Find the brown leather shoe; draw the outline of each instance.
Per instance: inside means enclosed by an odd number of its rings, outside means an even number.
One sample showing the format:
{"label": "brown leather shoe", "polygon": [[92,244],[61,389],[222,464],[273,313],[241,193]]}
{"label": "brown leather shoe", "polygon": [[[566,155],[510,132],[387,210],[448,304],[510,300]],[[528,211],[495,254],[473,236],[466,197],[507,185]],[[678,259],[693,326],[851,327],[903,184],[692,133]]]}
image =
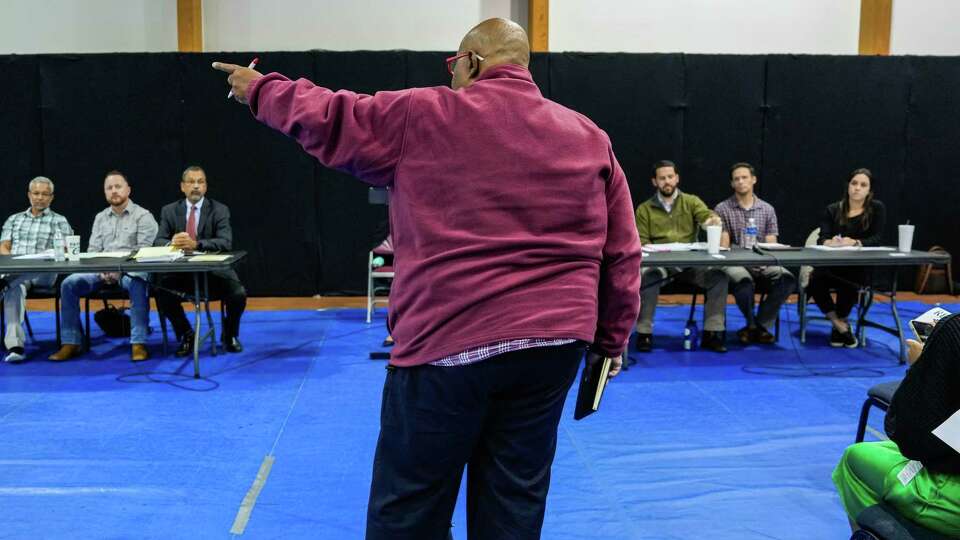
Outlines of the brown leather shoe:
{"label": "brown leather shoe", "polygon": [[69,360],[81,354],[82,349],[80,345],[70,344],[63,344],[57,352],[49,356],[48,359],[52,361],[64,361]]}
{"label": "brown leather shoe", "polygon": [[131,350],[131,361],[136,362],[144,361],[149,359],[149,354],[147,349],[145,345],[141,344],[133,344]]}

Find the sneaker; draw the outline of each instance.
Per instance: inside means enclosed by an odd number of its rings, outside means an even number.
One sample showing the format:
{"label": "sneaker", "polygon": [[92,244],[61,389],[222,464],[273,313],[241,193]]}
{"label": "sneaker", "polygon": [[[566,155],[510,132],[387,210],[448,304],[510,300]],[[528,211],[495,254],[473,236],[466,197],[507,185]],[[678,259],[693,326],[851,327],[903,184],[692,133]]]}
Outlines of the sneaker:
{"label": "sneaker", "polygon": [[849,328],[847,332],[843,333],[835,329],[832,329],[830,337],[830,346],[837,348],[842,347],[851,348],[855,348],[859,345],[857,339],[853,333]]}
{"label": "sneaker", "polygon": [[848,332],[841,334],[843,341],[842,345],[847,348],[856,348],[858,345],[858,341],[851,330],[846,331]]}
{"label": "sneaker", "polygon": [[652,352],[652,334],[637,333],[635,344],[635,350],[639,352]]}
{"label": "sneaker", "polygon": [[841,347],[844,345],[843,334],[836,329],[837,328],[832,328],[829,340],[830,347]]}
{"label": "sneaker", "polygon": [[26,359],[25,352],[23,347],[12,347],[9,352],[4,359],[5,362],[10,363],[17,363],[22,362]]}

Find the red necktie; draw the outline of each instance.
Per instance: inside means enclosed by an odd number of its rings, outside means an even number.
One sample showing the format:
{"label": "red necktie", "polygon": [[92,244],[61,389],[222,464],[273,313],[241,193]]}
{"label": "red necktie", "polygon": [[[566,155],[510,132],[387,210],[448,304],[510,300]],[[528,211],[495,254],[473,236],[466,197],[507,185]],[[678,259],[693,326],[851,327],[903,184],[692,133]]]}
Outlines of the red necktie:
{"label": "red necktie", "polygon": [[195,205],[191,205],[186,228],[189,235],[194,241],[197,239],[196,220],[196,213],[197,209]]}

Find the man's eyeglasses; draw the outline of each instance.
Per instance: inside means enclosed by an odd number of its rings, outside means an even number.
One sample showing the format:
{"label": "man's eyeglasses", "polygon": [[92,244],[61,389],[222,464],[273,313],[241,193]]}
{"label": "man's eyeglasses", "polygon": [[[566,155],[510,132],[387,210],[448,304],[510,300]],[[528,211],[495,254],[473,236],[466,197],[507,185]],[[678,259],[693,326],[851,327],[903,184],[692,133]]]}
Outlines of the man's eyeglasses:
{"label": "man's eyeglasses", "polygon": [[476,56],[477,60],[483,62],[484,58],[478,54],[472,51],[465,51],[467,52],[460,53],[454,56],[450,57],[445,60],[448,71],[450,75],[453,75],[455,66],[457,61],[461,58],[470,56],[471,54]]}

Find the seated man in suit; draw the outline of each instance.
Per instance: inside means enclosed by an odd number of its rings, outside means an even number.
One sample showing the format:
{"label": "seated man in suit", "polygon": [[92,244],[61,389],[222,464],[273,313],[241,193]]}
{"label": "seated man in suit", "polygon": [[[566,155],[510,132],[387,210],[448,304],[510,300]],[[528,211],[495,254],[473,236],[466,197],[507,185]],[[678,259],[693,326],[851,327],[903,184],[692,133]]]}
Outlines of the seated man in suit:
{"label": "seated man in suit", "polygon": [[[28,188],[29,209],[11,215],[4,223],[0,237],[0,255],[21,255],[38,253],[53,248],[55,233],[58,229],[63,237],[74,234],[65,217],[52,211],[50,207],[54,197],[54,183],[46,177],[39,176],[30,181]],[[6,323],[4,343],[8,352],[3,361],[12,363],[20,362],[26,359],[24,348],[25,338],[22,326],[24,317],[24,306],[28,288],[33,286],[50,287],[56,280],[57,275],[49,273],[41,274],[19,274],[0,276],[0,291],[2,291]]]}
{"label": "seated man in suit", "polygon": [[[48,358],[54,361],[66,361],[81,353],[81,342],[83,335],[80,317],[79,299],[107,286],[118,284],[127,290],[130,298],[131,332],[131,361],[145,361],[150,357],[145,346],[149,327],[149,287],[146,273],[108,273],[70,274],[61,285],[62,347]],[[104,195],[110,206],[96,215],[88,246],[88,252],[132,251],[152,245],[158,229],[156,220],[149,211],[130,200],[131,187],[126,177],[122,172],[114,170],[107,173],[104,182]]]}
{"label": "seated man in suit", "polygon": [[[220,202],[206,198],[207,180],[204,170],[198,166],[190,166],[183,172],[180,187],[186,199],[163,206],[161,213],[160,231],[154,245],[171,245],[180,249],[196,251],[230,251],[232,247],[232,233],[229,208]],[[226,315],[221,333],[224,348],[229,352],[239,352],[243,350],[239,337],[240,320],[246,305],[246,292],[235,271],[230,269],[210,272],[208,277],[210,294],[225,303]],[[158,288],[156,295],[159,310],[170,320],[180,344],[176,356],[185,356],[193,352],[194,332],[185,315],[181,304],[182,299],[170,290],[193,292],[193,278],[191,274],[175,273],[158,276]]]}
{"label": "seated man in suit", "polygon": [[[720,217],[712,212],[699,197],[679,191],[680,176],[676,165],[672,161],[663,160],[653,164],[651,181],[657,192],[654,196],[639,205],[636,211],[636,222],[641,244],[678,243],[690,243],[696,241],[698,226],[721,225]],[[641,352],[649,352],[652,348],[652,325],[660,288],[660,284],[648,285],[660,281],[671,275],[680,274],[678,280],[694,284],[698,287],[705,289],[704,329],[701,343],[703,348],[716,352],[726,352],[725,341],[725,315],[728,281],[725,272],[716,268],[696,268],[692,269],[649,267],[644,264],[641,279],[642,291],[640,315],[636,326],[637,334],[636,349]]]}

